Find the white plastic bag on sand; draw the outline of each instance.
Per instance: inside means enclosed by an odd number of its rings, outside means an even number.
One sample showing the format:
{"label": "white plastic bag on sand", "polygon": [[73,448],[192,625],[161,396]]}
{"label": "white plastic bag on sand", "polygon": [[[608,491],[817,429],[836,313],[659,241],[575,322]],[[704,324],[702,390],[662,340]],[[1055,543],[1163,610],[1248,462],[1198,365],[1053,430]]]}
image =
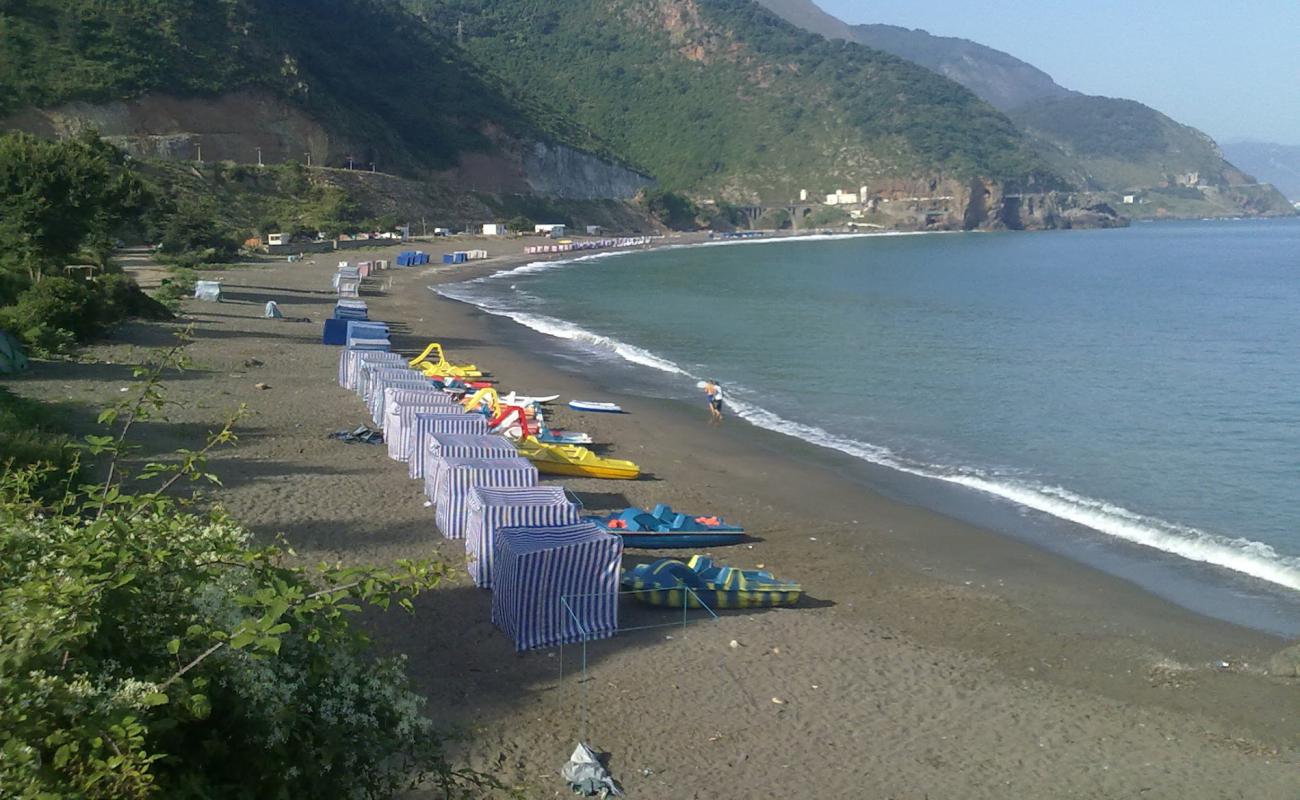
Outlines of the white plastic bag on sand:
{"label": "white plastic bag on sand", "polygon": [[264,318],[283,318],[283,314],[280,310],[276,301],[271,300],[266,303],[264,313]]}
{"label": "white plastic bag on sand", "polygon": [[609,773],[599,761],[594,752],[584,743],[578,743],[569,761],[560,771],[562,776],[574,791],[585,796],[597,795],[601,797],[622,796],[621,790],[617,787]]}

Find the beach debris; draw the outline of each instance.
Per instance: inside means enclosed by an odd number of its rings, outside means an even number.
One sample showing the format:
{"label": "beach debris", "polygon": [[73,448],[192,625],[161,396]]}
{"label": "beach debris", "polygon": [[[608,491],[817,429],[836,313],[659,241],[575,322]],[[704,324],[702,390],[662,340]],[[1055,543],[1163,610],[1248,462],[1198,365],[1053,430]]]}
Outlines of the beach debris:
{"label": "beach debris", "polygon": [[569,760],[560,771],[561,776],[566,780],[574,793],[586,796],[597,796],[601,797],[622,796],[623,793],[592,749],[584,743],[578,743]]}
{"label": "beach debris", "polygon": [[787,701],[779,697],[773,697],[771,700],[773,704],[780,705],[785,705]]}
{"label": "beach debris", "polygon": [[125,393],[129,391],[129,387],[122,387],[118,390],[122,393]]}
{"label": "beach debris", "polygon": [[243,365],[245,368],[249,368],[260,367],[264,365],[264,362],[256,358],[252,358],[244,360]]}
{"label": "beach debris", "polygon": [[759,563],[754,566],[758,569],[763,569],[765,568],[765,564],[763,563]]}
{"label": "beach debris", "polygon": [[729,642],[729,647],[732,649],[737,649],[743,645],[737,640],[734,639]]}
{"label": "beach debris", "polygon": [[809,537],[809,541],[813,541],[813,542],[817,541],[817,537]]}
{"label": "beach debris", "polygon": [[336,439],[347,443],[383,444],[383,433],[364,426],[360,426],[353,430],[344,429],[328,434],[327,438]]}
{"label": "beach debris", "polygon": [[260,382],[255,384],[255,388],[259,390],[267,390],[271,388],[269,384]]}
{"label": "beach debris", "polygon": [[280,310],[276,301],[272,300],[268,300],[264,308],[264,318],[283,318],[283,314]]}

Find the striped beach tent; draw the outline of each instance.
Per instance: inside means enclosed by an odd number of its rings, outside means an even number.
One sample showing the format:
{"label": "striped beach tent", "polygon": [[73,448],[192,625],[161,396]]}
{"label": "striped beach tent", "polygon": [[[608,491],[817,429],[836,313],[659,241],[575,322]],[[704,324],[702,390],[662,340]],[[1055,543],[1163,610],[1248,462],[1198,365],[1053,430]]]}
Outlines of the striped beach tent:
{"label": "striped beach tent", "polygon": [[492,459],[440,458],[437,483],[433,499],[436,509],[435,521],[442,535],[449,539],[465,538],[465,531],[469,496],[476,487],[495,488],[504,487],[525,488],[537,485],[538,471],[532,463],[519,457]]}
{"label": "striped beach tent", "polygon": [[364,400],[369,400],[372,382],[381,379],[416,379],[420,376],[417,371],[411,369],[402,364],[384,363],[371,363],[367,361],[363,361],[360,366],[354,391]]}
{"label": "striped beach tent", "polygon": [[425,492],[428,499],[434,500],[433,491],[437,485],[440,459],[463,458],[512,458],[518,456],[518,450],[502,436],[491,434],[468,435],[462,434],[429,434],[424,437],[423,469],[422,476],[425,482]]}
{"label": "striped beach tent", "polygon": [[389,384],[399,381],[423,381],[424,386],[432,387],[432,383],[417,371],[408,368],[388,365],[374,366],[368,365],[363,367],[358,394],[368,406],[377,393],[382,393],[382,389]]}
{"label": "striped beach tent", "polygon": [[492,488],[477,486],[469,494],[466,505],[465,540],[469,573],[479,587],[492,588],[493,543],[496,531],[504,527],[554,527],[581,523],[581,510],[567,499],[563,488],[556,486],[537,486],[525,488]]}
{"label": "striped beach tent", "polygon": [[350,390],[355,390],[362,363],[386,363],[392,366],[405,364],[405,358],[401,354],[388,352],[345,348],[340,351],[339,370],[339,385]]}
{"label": "striped beach tent", "polygon": [[[404,462],[409,459],[411,450],[411,428],[417,413],[437,413],[463,415],[463,411],[449,396],[442,394],[440,399],[435,395],[423,396],[424,392],[418,392],[421,397],[409,396],[405,391],[398,391],[388,400],[383,428],[390,458]],[[485,426],[482,430],[467,431],[487,433]]]}
{"label": "striped beach tent", "polygon": [[[622,540],[589,523],[557,527],[504,527],[497,530],[494,536],[492,621],[513,640],[517,651],[612,636],[617,630],[618,598]],[[566,597],[569,609],[561,602]]]}
{"label": "striped beach tent", "polygon": [[386,412],[388,399],[394,392],[407,391],[437,391],[431,382],[426,378],[392,378],[373,381],[370,394],[366,401],[367,407],[371,414],[372,419],[376,425],[382,424]]}
{"label": "striped beach tent", "polygon": [[431,412],[420,412],[415,415],[408,431],[408,477],[417,480],[424,480],[427,465],[431,464],[430,442],[431,436],[458,434],[463,435],[484,436],[489,434],[485,419],[480,415],[457,412],[447,413]]}

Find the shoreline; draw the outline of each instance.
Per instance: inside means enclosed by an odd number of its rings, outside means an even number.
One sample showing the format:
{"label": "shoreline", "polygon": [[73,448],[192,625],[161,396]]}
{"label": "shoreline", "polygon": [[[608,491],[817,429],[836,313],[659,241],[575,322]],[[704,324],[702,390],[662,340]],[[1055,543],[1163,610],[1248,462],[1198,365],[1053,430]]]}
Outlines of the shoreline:
{"label": "shoreline", "polygon": [[[619,504],[665,502],[744,521],[758,541],[712,553],[734,566],[766,568],[804,582],[811,601],[793,609],[735,615],[683,631],[629,633],[590,647],[589,738],[614,754],[613,771],[632,796],[738,797],[808,786],[795,765],[818,770],[816,797],[856,797],[867,784],[883,797],[1127,796],[1146,786],[1143,797],[1216,796],[1245,788],[1246,796],[1288,798],[1298,792],[1295,682],[1263,677],[1258,667],[1283,644],[1278,638],[1200,616],[1116,578],[1001,535],[882,495],[853,475],[857,461],[752,425],[706,426],[703,410],[677,401],[620,396],[626,416],[555,414],[555,423],[590,431],[612,457],[636,459],[653,477],[633,483],[564,479],[595,510]],[[220,453],[211,466],[226,479],[223,504],[263,537],[282,531],[305,559],[388,560],[439,551],[453,558],[458,542],[440,542],[418,488],[378,448],[329,442],[324,433],[363,421],[360,403],[333,383],[337,349],[319,345],[319,322],[334,300],[327,287],[334,257],[252,268],[225,273],[230,302],[216,307],[188,301],[184,310],[197,326],[191,352],[201,368],[170,386],[184,402],[176,428],[149,426],[151,449],[162,450],[218,418],[221,406],[243,400],[254,409],[238,449]],[[554,770],[572,748],[581,693],[558,679],[554,651],[515,656],[485,615],[488,594],[457,584],[418,599],[416,616],[374,612],[367,619],[382,648],[407,652],[416,682],[444,715],[479,729],[470,756],[527,786],[557,788]],[[511,388],[570,396],[618,395],[596,381],[556,367],[543,336],[425,289],[433,277],[470,278],[460,267],[381,273],[382,294],[366,296],[374,317],[395,323],[395,348],[406,351],[438,339],[454,359],[480,363]],[[112,397],[130,368],[79,378],[76,365],[42,365],[14,388],[87,403]],[[133,325],[94,354],[118,367],[175,325]],[[266,298],[312,323],[260,319]],[[505,256],[474,267],[491,272],[536,256]],[[352,250],[349,261],[385,255]]]}
{"label": "shoreline", "polygon": [[[859,479],[878,492],[891,490],[908,501],[965,521],[1135,583],[1143,589],[1203,615],[1285,637],[1300,636],[1300,594],[1291,594],[1300,587],[1284,565],[1269,561],[1241,562],[1239,553],[1226,543],[1216,544],[1209,553],[1200,552],[1203,543],[1175,540],[1159,547],[1149,540],[1167,536],[1168,523],[1152,522],[1153,527],[1130,530],[1135,513],[1124,519],[1083,519],[1088,511],[1027,487],[1009,486],[970,476],[944,474],[938,465],[900,463],[892,454],[875,455],[876,445],[834,435],[820,428],[782,418],[761,406],[762,399],[733,400],[731,414],[754,427],[772,431],[863,462]],[[702,241],[595,254],[571,254],[543,260],[527,257],[507,259],[495,268],[453,272],[435,271],[430,289],[441,298],[462,302],[578,351],[613,351],[635,375],[638,366],[668,374],[668,382],[698,378],[657,354],[584,328],[572,322],[474,297],[472,292],[445,290],[589,261],[657,249],[790,241],[790,237],[720,242]],[[607,388],[628,394],[627,381],[613,380],[617,366],[605,369]],[[815,235],[798,237],[803,241],[826,241],[845,237]],[[543,345],[525,338],[523,346],[533,349]],[[653,387],[653,382],[636,379],[631,382]],[[853,239],[890,234],[857,234]]]}

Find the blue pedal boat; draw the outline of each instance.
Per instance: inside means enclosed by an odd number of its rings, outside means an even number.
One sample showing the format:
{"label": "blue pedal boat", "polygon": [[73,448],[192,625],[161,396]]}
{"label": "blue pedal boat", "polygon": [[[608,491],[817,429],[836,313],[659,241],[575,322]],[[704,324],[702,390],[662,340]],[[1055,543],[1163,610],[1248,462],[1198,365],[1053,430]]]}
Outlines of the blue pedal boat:
{"label": "blue pedal boat", "polygon": [[776,579],[770,572],[716,566],[706,557],[696,554],[686,563],[673,559],[661,559],[651,563],[638,565],[623,572],[620,585],[638,600],[649,605],[670,608],[700,608],[703,604],[711,609],[735,609],[789,606],[797,603],[803,591],[799,582]]}
{"label": "blue pedal boat", "polygon": [[679,548],[702,549],[739,543],[745,539],[744,527],[726,524],[720,517],[684,514],[676,512],[669,506],[659,503],[651,512],[634,506],[607,516],[589,516],[585,518],[608,532],[622,536],[625,546],[647,549],[674,549]]}

